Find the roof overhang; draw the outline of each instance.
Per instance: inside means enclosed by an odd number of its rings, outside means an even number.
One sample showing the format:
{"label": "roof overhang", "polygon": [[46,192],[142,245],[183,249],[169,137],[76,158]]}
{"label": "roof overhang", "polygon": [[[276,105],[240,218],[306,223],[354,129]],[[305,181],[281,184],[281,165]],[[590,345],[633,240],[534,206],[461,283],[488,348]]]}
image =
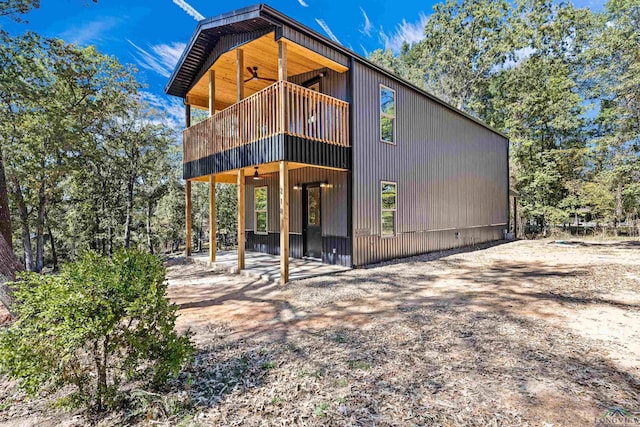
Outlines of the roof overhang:
{"label": "roof overhang", "polygon": [[185,98],[188,91],[196,82],[201,75],[203,66],[207,61],[212,51],[222,36],[245,32],[253,32],[276,28],[286,25],[312,38],[342,54],[369,67],[410,88],[456,113],[474,122],[507,139],[507,135],[466,112],[459,109],[419,87],[373,63],[369,60],[322,35],[265,4],[258,4],[199,21],[195,31],[179,60],[165,88],[167,94]]}
{"label": "roof overhang", "polygon": [[238,33],[266,30],[274,27],[274,23],[261,16],[262,5],[255,5],[199,21],[195,31],[179,60],[165,87],[165,92],[170,95],[185,97],[189,89],[197,79],[198,75],[213,49],[222,36]]}

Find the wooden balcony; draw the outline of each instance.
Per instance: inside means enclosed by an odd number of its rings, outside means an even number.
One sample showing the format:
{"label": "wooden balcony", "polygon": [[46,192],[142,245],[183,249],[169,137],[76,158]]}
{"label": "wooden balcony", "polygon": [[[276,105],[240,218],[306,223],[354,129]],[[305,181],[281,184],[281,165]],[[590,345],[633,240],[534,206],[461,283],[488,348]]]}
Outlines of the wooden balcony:
{"label": "wooden balcony", "polygon": [[[268,144],[282,135],[291,137],[297,146],[308,144],[316,147],[320,144],[326,144],[329,151],[349,148],[349,103],[286,81],[279,81],[251,95],[239,102],[190,127],[183,132],[183,161],[185,165],[221,155],[236,153],[251,144],[260,142]],[[214,170],[208,167],[198,167],[199,172],[184,173],[190,178],[207,173],[222,172],[221,166]],[[236,166],[248,166],[248,163]]]}

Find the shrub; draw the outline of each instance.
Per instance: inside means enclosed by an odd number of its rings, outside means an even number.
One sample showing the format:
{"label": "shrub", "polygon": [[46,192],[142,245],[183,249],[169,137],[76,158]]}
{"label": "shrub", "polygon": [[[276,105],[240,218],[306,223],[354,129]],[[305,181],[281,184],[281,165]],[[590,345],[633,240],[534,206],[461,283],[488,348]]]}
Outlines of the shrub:
{"label": "shrub", "polygon": [[0,333],[0,371],[18,380],[21,388],[31,395],[44,390],[53,391],[68,385],[76,386],[68,401],[75,405],[93,405],[98,412],[112,408],[120,391],[120,385],[126,380],[143,380],[156,387],[162,384],[172,375],[176,375],[193,352],[193,347],[187,334],[180,336],[174,330],[177,307],[166,299],[165,267],[157,257],[137,251],[122,251],[115,254],[112,259],[90,252],[85,253],[78,262],[65,265],[59,275],[21,274],[18,282],[14,283],[17,321]]}

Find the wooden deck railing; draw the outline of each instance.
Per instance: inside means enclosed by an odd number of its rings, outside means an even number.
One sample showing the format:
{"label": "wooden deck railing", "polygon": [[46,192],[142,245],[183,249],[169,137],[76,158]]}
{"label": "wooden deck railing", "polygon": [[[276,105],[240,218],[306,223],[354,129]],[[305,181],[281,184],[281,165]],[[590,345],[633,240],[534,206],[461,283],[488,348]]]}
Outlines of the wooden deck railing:
{"label": "wooden deck railing", "polygon": [[329,144],[349,147],[349,103],[286,81],[279,81],[231,106],[215,114],[211,117],[184,130],[183,135],[183,162],[188,162],[279,134],[287,134]]}

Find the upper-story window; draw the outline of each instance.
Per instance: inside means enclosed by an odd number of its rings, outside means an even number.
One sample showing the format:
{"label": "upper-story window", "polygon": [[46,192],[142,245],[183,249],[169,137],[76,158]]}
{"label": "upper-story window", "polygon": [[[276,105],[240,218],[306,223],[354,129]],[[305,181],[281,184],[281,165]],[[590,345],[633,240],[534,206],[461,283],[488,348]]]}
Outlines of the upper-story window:
{"label": "upper-story window", "polygon": [[256,187],[254,190],[254,211],[255,219],[254,217],[255,231],[256,234],[267,234],[268,212],[267,205],[268,207],[267,198],[267,187]]}
{"label": "upper-story window", "polygon": [[381,84],[380,86],[380,140],[387,143],[394,144],[396,143],[396,94],[394,90]]}

